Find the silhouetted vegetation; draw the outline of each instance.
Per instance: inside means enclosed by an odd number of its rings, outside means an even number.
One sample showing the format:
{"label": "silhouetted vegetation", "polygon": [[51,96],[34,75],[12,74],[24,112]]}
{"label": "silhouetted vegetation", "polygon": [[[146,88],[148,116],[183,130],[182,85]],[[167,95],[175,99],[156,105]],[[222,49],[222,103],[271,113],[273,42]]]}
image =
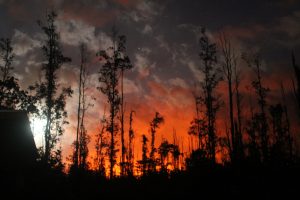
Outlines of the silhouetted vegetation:
{"label": "silhouetted vegetation", "polygon": [[29,95],[28,91],[22,90],[19,84],[19,80],[12,75],[14,67],[13,66],[14,57],[13,48],[11,45],[11,40],[7,38],[6,39],[0,38],[0,57],[1,63],[0,68],[1,72],[0,87],[0,110],[25,110],[31,113],[33,113],[37,111],[35,106],[36,98]]}
{"label": "silhouetted vegetation", "polygon": [[[231,161],[233,164],[239,160],[243,156],[239,155],[242,150],[241,145],[242,145],[241,138],[240,117],[238,112],[238,120],[234,120],[234,111],[233,98],[234,92],[233,88],[234,80],[234,73],[236,73],[237,57],[231,43],[228,39],[224,33],[220,36],[220,44],[223,58],[222,67],[224,76],[227,82],[228,88],[229,107],[230,125],[231,140],[228,143],[230,153]],[[239,102],[239,100],[240,96],[238,92],[238,87],[237,78],[236,76],[236,80],[235,85],[236,83],[237,102]],[[237,103],[238,107],[237,105],[238,111],[240,108],[239,103]]]}
{"label": "silhouetted vegetation", "polygon": [[204,109],[204,119],[202,125],[204,130],[202,130],[206,135],[207,133],[207,138],[205,146],[205,151],[207,151],[207,156],[213,165],[216,161],[215,157],[216,155],[216,143],[217,139],[216,130],[216,115],[221,105],[220,97],[216,93],[216,88],[222,77],[220,73],[221,71],[220,67],[217,64],[217,55],[216,44],[211,42],[206,34],[204,27],[201,31],[202,35],[199,40],[200,50],[199,54],[202,64],[198,69],[203,73],[204,77],[203,81],[200,82],[200,86],[202,90],[201,92],[202,94],[199,99]]}
{"label": "silhouetted vegetation", "polygon": [[[125,45],[126,41],[126,36],[119,36],[115,27],[113,27],[112,32],[112,46],[106,50],[102,50],[97,54],[100,58],[100,62],[103,58],[105,63],[101,66],[99,80],[102,84],[99,88],[101,92],[107,96],[108,102],[110,106],[110,120],[108,124],[107,129],[110,133],[110,159],[109,157],[110,165],[110,178],[114,178],[114,167],[116,163],[116,152],[118,151],[115,147],[115,138],[119,130],[119,123],[116,122],[116,117],[118,116],[118,112],[121,111],[120,117],[121,127],[121,170],[122,176],[125,172],[125,154],[124,127],[124,103],[123,86],[123,82],[124,70],[132,68],[129,58],[126,54],[126,49]],[[118,88],[119,82],[119,73],[121,73],[121,97],[120,97]]]}
{"label": "silhouetted vegetation", "polygon": [[134,172],[134,149],[133,144],[135,136],[133,128],[133,114],[136,113],[132,110],[130,113],[129,123],[128,140],[129,140],[128,145],[127,162],[128,163],[127,167],[127,172],[129,176],[132,176]]}
{"label": "silhouetted vegetation", "polygon": [[64,63],[72,61],[71,59],[63,55],[60,44],[59,39],[59,35],[55,24],[55,20],[57,16],[55,12],[51,12],[47,14],[47,20],[45,25],[40,20],[38,23],[45,35],[46,39],[42,48],[45,63],[42,68],[44,75],[42,82],[38,83],[31,87],[31,89],[36,91],[36,96],[39,101],[40,113],[47,121],[45,129],[45,133],[44,137],[45,145],[43,151],[42,159],[44,163],[61,168],[61,150],[58,148],[56,148],[56,144],[60,137],[63,133],[63,125],[67,123],[66,119],[67,117],[67,113],[65,110],[66,102],[66,98],[71,97],[73,90],[69,87],[63,88],[59,92],[59,85],[57,82],[57,72],[61,67]]}
{"label": "silhouetted vegetation", "polygon": [[75,170],[75,171],[79,170],[83,171],[88,169],[88,159],[87,161],[89,149],[88,148],[88,143],[90,142],[90,138],[87,132],[85,125],[85,115],[88,108],[89,107],[93,105],[87,102],[87,96],[86,92],[87,88],[86,83],[88,78],[87,69],[86,71],[87,57],[88,57],[86,47],[83,43],[80,46],[80,66],[79,77],[78,100],[77,120],[76,139],[74,143],[74,151],[72,157],[72,163],[71,170],[69,171]]}
{"label": "silhouetted vegetation", "polygon": [[105,114],[105,112],[100,120],[100,126],[98,134],[96,136],[96,143],[95,147],[96,151],[96,157],[94,161],[95,165],[95,170],[100,176],[105,177],[106,175],[105,157],[108,155],[108,149],[109,145],[108,138],[105,134],[105,132],[107,124],[107,120]]}
{"label": "silhouetted vegetation", "polygon": [[254,114],[255,126],[255,130],[253,131],[256,131],[258,135],[258,141],[259,141],[262,152],[262,158],[266,162],[267,162],[269,158],[268,145],[268,131],[269,127],[267,122],[266,109],[267,105],[266,98],[269,91],[269,89],[263,86],[262,80],[261,69],[262,62],[259,54],[255,53],[254,55],[244,55],[243,58],[251,68],[253,68],[256,78],[253,82],[252,80],[252,86],[255,91],[257,98],[258,105],[260,109],[260,112]]}

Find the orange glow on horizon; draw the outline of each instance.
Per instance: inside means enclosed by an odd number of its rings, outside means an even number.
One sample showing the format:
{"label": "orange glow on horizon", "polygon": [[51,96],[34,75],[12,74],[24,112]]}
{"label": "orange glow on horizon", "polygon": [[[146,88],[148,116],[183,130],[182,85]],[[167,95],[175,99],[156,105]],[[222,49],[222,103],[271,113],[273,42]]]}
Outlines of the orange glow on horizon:
{"label": "orange glow on horizon", "polygon": [[[146,96],[147,102],[139,103],[135,98],[134,101],[126,104],[125,123],[125,142],[128,143],[128,127],[129,113],[131,109],[135,109],[135,114],[133,118],[133,128],[135,133],[134,148],[135,162],[141,159],[141,146],[142,148],[141,139],[142,134],[145,134],[149,138],[148,149],[150,149],[150,142],[151,136],[149,130],[149,126],[150,122],[154,116],[156,110],[163,116],[165,121],[157,131],[155,145],[157,149],[162,140],[166,139],[171,143],[173,143],[175,135],[180,150],[186,156],[191,150],[189,146],[190,140],[187,133],[191,121],[195,115],[194,100],[190,90],[182,88],[165,88],[167,87],[154,82],[150,82],[147,84],[151,87],[150,94],[152,96]],[[97,133],[99,128],[98,123],[99,120],[94,118],[87,118],[86,121],[90,123],[93,122],[93,126],[88,130],[88,134],[92,137],[89,146],[89,162],[94,169],[93,160],[95,157],[95,136]],[[226,106],[220,109],[216,122],[217,130],[217,135],[224,136],[225,125],[228,122]],[[218,92],[222,95],[225,105],[227,105],[227,86],[225,82],[221,82],[218,88]],[[268,79],[264,80],[264,84],[273,90],[279,87],[278,86],[277,82],[274,82],[273,77],[268,77]],[[250,86],[250,77],[246,77],[245,82],[242,82],[241,87],[241,92],[249,95],[249,89],[245,89]],[[219,163],[224,159],[224,155],[217,153],[216,158]],[[251,112],[246,109],[243,110],[243,116],[247,118]],[[192,141],[192,148],[197,147],[197,140],[195,137]],[[250,94],[254,105],[256,105],[255,95],[254,93]],[[118,134],[118,143],[116,148],[120,150],[120,134]],[[116,165],[115,170],[118,175],[120,172],[120,167]],[[117,153],[117,163],[119,162],[120,156],[120,152]],[[75,127],[67,130],[75,133]],[[248,99],[244,99],[244,104],[248,104]],[[66,148],[68,152],[67,155],[71,153],[70,148]],[[287,75],[280,77],[287,79]],[[71,116],[72,121],[77,118]],[[175,103],[181,102],[183,103],[179,105]],[[106,164],[108,167],[108,160],[106,160]]]}

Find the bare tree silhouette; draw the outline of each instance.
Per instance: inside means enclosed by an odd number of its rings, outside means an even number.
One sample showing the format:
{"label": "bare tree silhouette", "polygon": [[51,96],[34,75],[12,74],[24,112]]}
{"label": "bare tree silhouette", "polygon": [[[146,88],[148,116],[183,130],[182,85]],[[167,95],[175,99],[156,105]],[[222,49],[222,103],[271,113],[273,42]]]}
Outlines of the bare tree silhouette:
{"label": "bare tree silhouette", "polygon": [[236,59],[235,53],[230,41],[225,34],[226,33],[222,33],[220,36],[220,43],[223,60],[222,65],[223,72],[224,76],[226,79],[228,87],[229,108],[230,123],[231,143],[231,160],[234,164],[235,163],[237,158],[236,153],[237,150],[236,145],[236,136],[234,124],[234,120],[233,99],[233,75],[237,57]]}
{"label": "bare tree silhouette", "polygon": [[243,134],[242,115],[242,111],[241,106],[243,98],[243,97],[240,91],[240,82],[241,77],[240,72],[237,67],[237,60],[235,60],[234,67],[234,74],[235,88],[236,106],[236,114],[235,127],[236,141],[236,145],[237,151],[236,149],[237,157],[239,160],[243,160],[245,157],[244,149]]}
{"label": "bare tree silhouette", "polygon": [[126,171],[126,160],[125,162],[126,151],[124,135],[124,117],[125,113],[124,98],[124,74],[125,70],[128,70],[134,67],[132,66],[129,58],[126,54],[126,37],[123,35],[119,36],[118,52],[119,56],[117,60],[117,64],[120,69],[121,73],[121,81],[120,79],[121,86],[121,90],[120,109],[121,113],[120,114],[121,134],[121,175],[125,175]]}
{"label": "bare tree silhouette", "polygon": [[80,46],[80,63],[79,80],[78,95],[78,99],[77,118],[77,125],[76,134],[75,147],[75,151],[73,157],[73,162],[76,168],[80,167],[79,166],[79,154],[80,156],[79,150],[81,138],[80,137],[82,130],[81,122],[83,121],[82,117],[84,116],[83,112],[83,107],[82,102],[84,97],[83,96],[83,91],[85,88],[86,70],[86,68],[85,70],[87,60],[86,55],[86,48],[83,43]]}

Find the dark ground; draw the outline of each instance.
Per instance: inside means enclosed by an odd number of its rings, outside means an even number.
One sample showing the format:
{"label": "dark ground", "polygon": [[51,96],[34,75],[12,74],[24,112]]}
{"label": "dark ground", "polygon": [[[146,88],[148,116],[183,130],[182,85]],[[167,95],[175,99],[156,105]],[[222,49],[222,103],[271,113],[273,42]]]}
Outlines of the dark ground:
{"label": "dark ground", "polygon": [[235,168],[220,166],[208,169],[193,169],[189,171],[180,171],[169,174],[158,173],[138,178],[131,177],[123,178],[116,178],[112,180],[108,180],[95,174],[95,172],[86,172],[76,176],[69,175],[53,170],[47,170],[37,167],[32,171],[25,174],[19,173],[1,173],[1,199],[7,199],[6,195],[12,198],[14,197],[34,199],[134,199],[216,199],[279,199],[298,199],[299,194],[300,170],[299,164],[291,166],[279,167],[274,166],[270,167],[251,167]]}

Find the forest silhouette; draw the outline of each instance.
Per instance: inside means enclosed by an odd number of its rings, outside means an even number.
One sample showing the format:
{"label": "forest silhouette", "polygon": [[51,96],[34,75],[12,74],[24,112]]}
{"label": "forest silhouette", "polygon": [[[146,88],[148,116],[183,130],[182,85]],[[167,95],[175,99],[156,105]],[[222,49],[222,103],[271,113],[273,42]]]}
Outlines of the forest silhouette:
{"label": "forest silhouette", "polygon": [[[125,72],[135,68],[127,54],[127,37],[119,34],[116,26],[111,29],[112,45],[106,49],[100,49],[96,55],[90,55],[86,44],[82,43],[78,48],[80,55],[78,88],[63,87],[58,83],[61,78],[58,72],[64,64],[72,60],[64,55],[55,21],[57,16],[55,11],[46,14],[46,19],[36,23],[45,35],[41,51],[43,55],[42,78],[33,85],[23,88],[18,79],[13,76],[14,66],[14,52],[11,39],[5,38],[0,40],[1,71],[0,90],[1,169],[1,195],[12,197],[89,199],[90,198],[157,199],[189,198],[204,199],[211,198],[256,199],[289,198],[299,196],[297,183],[300,177],[300,160],[297,149],[297,141],[295,136],[299,134],[299,129],[291,129],[292,123],[299,128],[300,112],[300,68],[297,64],[296,56],[291,52],[291,67],[294,72],[290,77],[293,81],[293,88],[288,88],[281,82],[280,100],[273,105],[267,100],[270,90],[265,83],[262,71],[263,59],[259,52],[247,52],[240,54],[231,42],[231,38],[225,33],[220,33],[217,42],[212,41],[203,27],[201,31],[201,36],[198,41],[199,71],[204,77],[196,83],[198,90],[194,92],[195,115],[186,134],[187,140],[193,139],[198,145],[188,148],[189,152],[183,152],[182,143],[174,131],[173,142],[163,138],[157,147],[157,132],[166,119],[159,110],[153,114],[152,119],[149,123],[149,133],[137,139],[134,127],[135,118],[139,116],[136,110],[126,110],[124,90],[124,80]],[[96,136],[90,136],[86,126],[86,114],[96,101],[87,95],[89,74],[86,67],[92,58],[102,64],[98,71],[99,91],[105,98],[107,109],[99,119],[95,119],[95,123],[100,123],[100,129]],[[66,166],[59,143],[61,137],[64,132],[64,125],[68,123],[68,115],[66,108],[75,90],[78,91],[75,140],[72,146],[72,153],[68,158],[71,166]],[[31,133],[28,129],[29,123],[28,117],[42,117],[47,120],[43,136],[43,146],[39,148],[34,144]],[[251,89],[255,95],[248,98],[241,91],[242,73],[238,65],[243,61],[252,71]],[[220,108],[227,106],[228,124],[224,130],[219,130],[216,123]],[[291,90],[294,96],[292,101],[297,109],[297,119],[292,119],[289,112],[286,93]],[[96,155],[92,160],[89,156],[88,144],[95,138]],[[228,97],[221,96],[216,89],[221,82],[225,83]],[[141,160],[137,159],[135,145],[141,145]],[[243,115],[242,110],[249,110],[251,115]],[[130,118],[125,121],[126,113]],[[225,133],[220,136],[219,131]]]}

